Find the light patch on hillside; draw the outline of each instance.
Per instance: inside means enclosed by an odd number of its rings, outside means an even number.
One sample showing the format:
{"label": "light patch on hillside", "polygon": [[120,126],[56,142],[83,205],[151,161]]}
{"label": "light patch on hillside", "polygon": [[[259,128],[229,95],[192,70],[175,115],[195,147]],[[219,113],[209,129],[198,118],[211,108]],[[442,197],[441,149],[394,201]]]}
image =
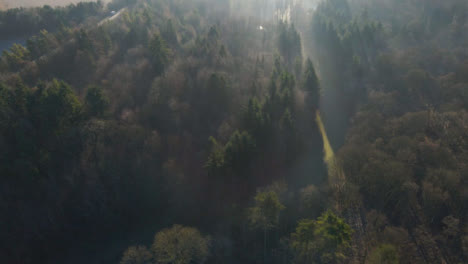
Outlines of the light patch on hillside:
{"label": "light patch on hillside", "polygon": [[345,176],[344,172],[342,168],[338,162],[332,147],[329,141],[327,133],[319,111],[316,111],[316,122],[319,129],[321,136],[322,134],[323,146],[324,157],[323,159],[327,166],[328,172],[328,179],[331,186],[333,186],[339,190],[341,190],[344,184],[345,180]]}

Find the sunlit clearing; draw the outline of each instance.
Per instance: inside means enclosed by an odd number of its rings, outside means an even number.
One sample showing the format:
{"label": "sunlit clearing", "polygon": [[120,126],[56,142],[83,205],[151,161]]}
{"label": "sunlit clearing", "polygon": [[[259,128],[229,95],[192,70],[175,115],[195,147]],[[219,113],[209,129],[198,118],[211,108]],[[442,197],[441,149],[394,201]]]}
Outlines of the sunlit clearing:
{"label": "sunlit clearing", "polygon": [[316,122],[322,137],[323,142],[324,156],[324,161],[327,165],[328,177],[329,182],[331,186],[333,186],[339,190],[343,185],[345,180],[345,176],[343,170],[339,164],[336,158],[332,147],[329,141],[324,124],[320,114],[318,110],[316,113]]}
{"label": "sunlit clearing", "polygon": [[320,114],[318,110],[316,113],[316,121],[319,128],[320,132],[322,136],[324,146],[324,160],[327,164],[332,161],[333,158],[334,160],[334,152],[330,144],[324,125]]}

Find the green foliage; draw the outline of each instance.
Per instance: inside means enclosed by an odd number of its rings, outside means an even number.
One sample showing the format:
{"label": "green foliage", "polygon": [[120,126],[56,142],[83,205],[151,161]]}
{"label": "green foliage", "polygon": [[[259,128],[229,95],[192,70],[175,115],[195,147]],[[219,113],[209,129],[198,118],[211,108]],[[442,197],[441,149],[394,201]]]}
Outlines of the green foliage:
{"label": "green foliage", "polygon": [[255,227],[265,231],[270,230],[274,228],[278,225],[280,212],[285,209],[285,206],[280,202],[277,194],[273,191],[267,191],[263,192],[258,192],[255,198],[255,206],[249,209],[249,218],[251,225]]}
{"label": "green foliage", "polygon": [[221,175],[224,171],[226,166],[225,161],[225,151],[224,146],[221,145],[215,138],[211,137],[209,138],[211,145],[211,151],[205,164],[205,167],[210,175]]}
{"label": "green foliage", "polygon": [[62,81],[53,80],[51,84],[41,91],[39,98],[39,111],[42,124],[47,130],[58,132],[71,125],[80,118],[81,112],[81,104],[80,102],[69,85]]}
{"label": "green foliage", "polygon": [[255,98],[249,99],[247,108],[244,114],[244,125],[246,129],[254,138],[260,148],[265,148],[267,143],[271,138],[272,134],[271,127],[271,122],[270,118],[268,114],[264,112],[263,105]]}
{"label": "green foliage", "polygon": [[293,24],[289,25],[281,21],[278,26],[279,35],[278,38],[278,47],[281,55],[290,69],[293,69],[294,63],[296,59],[302,57],[302,52],[301,39],[299,34],[296,30]]}
{"label": "green foliage", "polygon": [[296,83],[295,79],[293,75],[286,72],[283,72],[280,77],[279,80],[279,93],[281,102],[280,103],[284,110],[285,109],[294,109],[295,100],[294,97],[294,91]]}
{"label": "green foliage", "polygon": [[210,136],[211,150],[207,161],[204,166],[211,175],[220,175],[228,172],[232,172],[238,176],[245,177],[251,167],[252,162],[256,155],[257,149],[255,141],[247,131],[239,132],[237,129],[231,136],[228,142],[223,146],[214,138]]}
{"label": "green foliage", "polygon": [[151,250],[154,254],[156,262],[159,264],[182,264],[199,263],[201,264],[205,262],[210,253],[209,248],[210,242],[210,238],[201,234],[196,228],[186,227],[179,225],[175,225],[172,227],[161,231],[156,234]]}
{"label": "green foliage", "polygon": [[148,49],[149,49],[151,60],[156,74],[162,74],[165,70],[169,62],[170,54],[171,52],[166,43],[164,39],[158,34],[157,34],[152,37],[152,38],[149,43]]}
{"label": "green foliage", "polygon": [[103,91],[101,87],[97,86],[92,86],[87,89],[87,91],[85,99],[85,107],[86,111],[89,115],[96,116],[102,116],[105,112],[107,108],[109,105],[109,101],[107,97],[105,96]]}
{"label": "green foliage", "polygon": [[26,48],[19,44],[14,44],[10,49],[10,51],[3,51],[2,57],[5,59],[8,66],[11,70],[16,71],[21,69],[25,64],[30,54],[27,48]]}
{"label": "green foliage", "polygon": [[302,85],[302,89],[307,93],[306,96],[306,102],[308,106],[309,107],[313,110],[314,110],[318,109],[319,105],[320,93],[320,87],[318,78],[311,60],[307,59],[304,73],[303,78],[304,80]]}
{"label": "green foliage", "polygon": [[284,152],[286,156],[286,162],[293,162],[296,158],[301,148],[296,126],[295,121],[293,117],[291,112],[288,107],[283,114],[280,120],[280,126],[285,147],[284,148]]}
{"label": "green foliage", "polygon": [[256,142],[248,132],[244,131],[243,132],[235,131],[231,136],[225,147],[225,159],[227,164],[235,173],[240,174],[244,173],[249,170],[256,153]]}
{"label": "green foliage", "polygon": [[56,39],[54,35],[50,33],[46,30],[41,30],[38,35],[34,36],[31,38],[27,40],[27,47],[29,51],[30,51],[33,58],[37,58],[44,54],[48,53],[52,48],[56,48],[57,43],[58,44]]}
{"label": "green foliage", "polygon": [[330,211],[327,211],[321,216],[317,219],[316,224],[317,226],[315,232],[323,244],[324,248],[335,250],[341,247],[349,247],[349,243],[351,239],[352,229],[344,221],[344,219],[342,219],[337,216]]}
{"label": "green foliage", "polygon": [[93,1],[89,2],[82,2],[75,5],[70,5],[60,8],[53,8],[49,5],[45,5],[41,7],[31,8],[17,8],[5,10],[0,10],[0,35],[5,37],[29,35],[33,33],[37,33],[44,29],[51,32],[58,30],[63,25],[68,26],[81,24],[87,19],[102,14],[104,5],[99,1]]}
{"label": "green foliage", "polygon": [[317,220],[310,220],[306,219],[299,221],[298,225],[294,233],[291,234],[291,246],[295,253],[296,261],[298,263],[341,263],[345,258],[344,252],[350,245],[351,238],[353,231],[343,220],[330,211],[327,211],[320,216]]}
{"label": "green foliage", "polygon": [[275,127],[278,127],[282,116],[286,110],[293,111],[295,108],[295,87],[296,83],[295,79],[293,75],[287,72],[283,72],[276,77],[273,75],[268,92],[268,97],[264,105],[264,110],[271,119],[271,121]]}

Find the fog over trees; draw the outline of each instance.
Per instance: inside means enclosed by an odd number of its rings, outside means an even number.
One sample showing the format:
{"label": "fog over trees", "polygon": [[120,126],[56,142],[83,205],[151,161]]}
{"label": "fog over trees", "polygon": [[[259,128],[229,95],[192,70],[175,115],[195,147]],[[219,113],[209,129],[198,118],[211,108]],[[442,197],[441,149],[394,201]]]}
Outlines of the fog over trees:
{"label": "fog over trees", "polygon": [[123,264],[260,263],[296,264],[325,263],[468,263],[468,33],[468,2],[464,0],[428,1],[396,0],[199,0],[17,1],[0,0],[0,149],[0,263],[119,263]]}
{"label": "fog over trees", "polygon": [[[72,4],[76,4],[80,2],[92,2],[92,1],[96,2],[98,0],[0,0],[0,9],[16,8],[21,7],[38,7],[46,5],[53,6],[62,6]],[[100,0],[103,2],[109,2],[109,0]]]}

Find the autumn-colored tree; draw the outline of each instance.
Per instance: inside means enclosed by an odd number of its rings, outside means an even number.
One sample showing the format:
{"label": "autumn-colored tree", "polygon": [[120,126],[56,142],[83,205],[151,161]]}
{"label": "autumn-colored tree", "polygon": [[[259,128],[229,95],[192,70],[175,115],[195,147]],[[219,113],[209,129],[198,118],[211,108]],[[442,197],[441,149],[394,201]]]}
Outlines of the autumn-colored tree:
{"label": "autumn-colored tree", "polygon": [[153,264],[152,259],[153,257],[151,252],[144,246],[132,246],[127,249],[124,253],[122,259],[121,258],[120,264]]}

